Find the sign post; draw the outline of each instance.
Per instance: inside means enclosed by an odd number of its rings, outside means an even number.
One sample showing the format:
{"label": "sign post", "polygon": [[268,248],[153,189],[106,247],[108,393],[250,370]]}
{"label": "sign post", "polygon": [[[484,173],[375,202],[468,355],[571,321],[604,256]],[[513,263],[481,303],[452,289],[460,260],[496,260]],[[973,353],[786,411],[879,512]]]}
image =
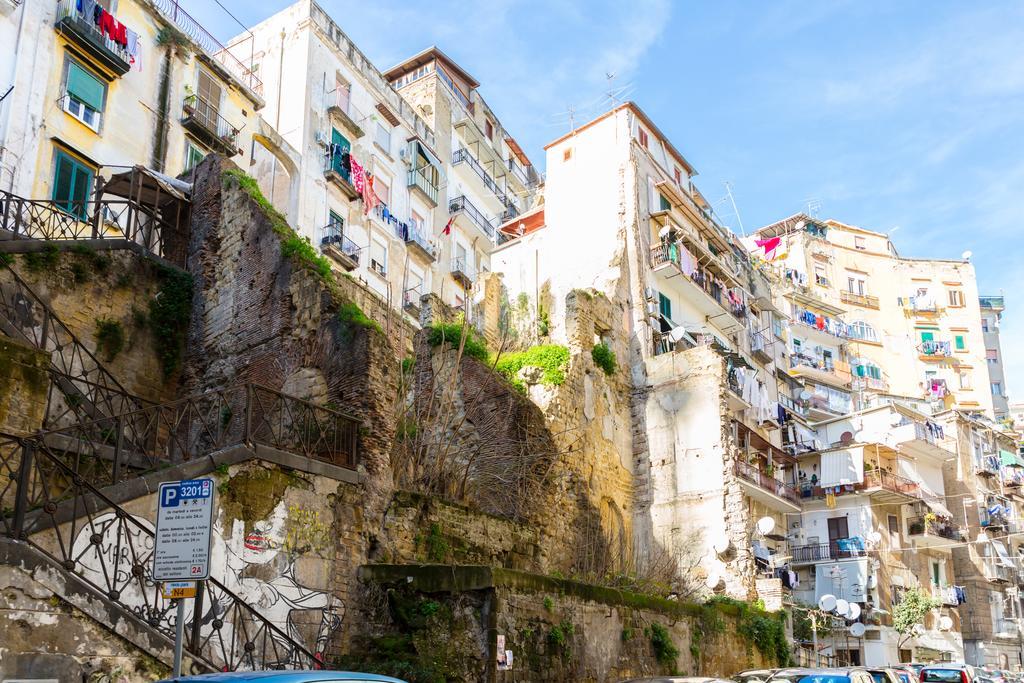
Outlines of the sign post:
{"label": "sign post", "polygon": [[173,670],[173,676],[180,677],[185,617],[184,600],[196,596],[196,581],[207,580],[210,572],[210,552],[214,505],[214,483],[212,479],[165,482],[159,486],[155,545],[153,556],[153,580],[163,583],[162,591],[165,598],[177,600]]}

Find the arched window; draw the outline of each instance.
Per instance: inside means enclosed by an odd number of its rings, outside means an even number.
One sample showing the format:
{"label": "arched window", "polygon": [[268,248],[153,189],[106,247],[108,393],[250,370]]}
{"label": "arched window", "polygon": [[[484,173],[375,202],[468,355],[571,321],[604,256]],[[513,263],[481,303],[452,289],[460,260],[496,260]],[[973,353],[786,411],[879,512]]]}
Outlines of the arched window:
{"label": "arched window", "polygon": [[878,342],[878,336],[874,328],[869,324],[863,321],[856,321],[849,324],[849,334],[850,338],[867,341]]}

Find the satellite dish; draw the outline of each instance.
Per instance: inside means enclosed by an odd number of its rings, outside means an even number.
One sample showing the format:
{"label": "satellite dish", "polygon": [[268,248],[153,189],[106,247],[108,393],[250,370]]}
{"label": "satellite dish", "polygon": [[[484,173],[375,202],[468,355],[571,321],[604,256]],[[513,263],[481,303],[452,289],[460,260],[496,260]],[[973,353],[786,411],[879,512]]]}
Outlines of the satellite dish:
{"label": "satellite dish", "polygon": [[847,600],[841,598],[836,600],[836,605],[835,610],[838,615],[842,616],[846,616],[849,614],[850,604]]}
{"label": "satellite dish", "polygon": [[840,443],[844,444],[848,444],[852,442],[854,438],[853,433],[849,431],[844,431],[840,437]]}
{"label": "satellite dish", "polygon": [[939,629],[945,631],[951,630],[953,626],[953,620],[948,616],[944,616],[939,619]]}
{"label": "satellite dish", "polygon": [[877,531],[873,531],[868,534],[868,540],[876,544],[880,542],[882,538],[881,533]]}
{"label": "satellite dish", "polygon": [[895,413],[890,416],[890,425],[894,427],[899,426],[903,419],[900,414]]}
{"label": "satellite dish", "polygon": [[968,250],[962,253],[962,259],[966,261],[970,260],[972,256],[972,251]]}
{"label": "satellite dish", "polygon": [[775,529],[776,523],[774,518],[770,517],[763,517],[758,520],[756,524],[758,532],[763,536],[770,534]]}
{"label": "satellite dish", "polygon": [[685,327],[679,326],[672,329],[668,334],[669,340],[673,343],[677,343],[682,340],[686,332]]}
{"label": "satellite dish", "polygon": [[811,392],[805,389],[801,391],[799,395],[800,399],[805,401],[810,399],[812,396]]}
{"label": "satellite dish", "polygon": [[859,618],[861,614],[861,609],[859,604],[850,602],[849,605],[849,610],[847,615],[847,619],[851,621],[855,621]]}
{"label": "satellite dish", "polygon": [[865,625],[861,623],[855,623],[850,626],[849,631],[850,635],[856,638],[860,638],[864,636],[866,629]]}
{"label": "satellite dish", "polygon": [[836,608],[837,600],[834,595],[826,594],[821,597],[818,604],[820,609],[826,612],[830,612]]}
{"label": "satellite dish", "polygon": [[913,635],[918,636],[923,635],[926,629],[923,624],[918,623],[912,627],[912,631]]}
{"label": "satellite dish", "polygon": [[717,572],[713,572],[706,578],[706,585],[708,589],[716,593],[725,589],[725,581]]}

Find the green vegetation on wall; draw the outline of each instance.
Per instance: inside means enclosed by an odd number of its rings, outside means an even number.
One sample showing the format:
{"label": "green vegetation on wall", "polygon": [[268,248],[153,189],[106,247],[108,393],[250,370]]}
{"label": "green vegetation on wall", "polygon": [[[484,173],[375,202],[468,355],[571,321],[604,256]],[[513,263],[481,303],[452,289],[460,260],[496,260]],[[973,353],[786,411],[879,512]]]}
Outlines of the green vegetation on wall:
{"label": "green vegetation on wall", "polygon": [[350,338],[353,328],[360,328],[368,330],[373,330],[379,333],[383,333],[380,325],[375,321],[369,318],[355,302],[345,302],[339,307],[338,318],[342,325],[346,333]]}
{"label": "green vegetation on wall", "polygon": [[152,332],[157,353],[165,379],[174,374],[180,366],[190,319],[193,293],[193,277],[189,273],[165,266],[158,266],[158,273],[160,284],[158,292],[149,304],[148,322]]}
{"label": "green vegetation on wall", "polygon": [[677,660],[680,652],[673,642],[670,634],[666,627],[656,622],[651,624],[649,636],[650,642],[657,662],[666,669],[668,673],[677,674]]}
{"label": "green vegetation on wall", "polygon": [[60,253],[56,245],[52,244],[45,244],[41,252],[29,252],[22,255],[23,261],[28,271],[34,273],[40,273],[56,269],[60,261]]}
{"label": "green vegetation on wall", "polygon": [[781,666],[787,666],[790,660],[790,649],[786,634],[787,613],[783,611],[776,613],[767,613],[745,602],[717,596],[708,601],[711,606],[730,606],[737,611],[738,625],[737,632],[750,646],[755,647],[762,656],[777,663]]}
{"label": "green vegetation on wall", "polygon": [[465,332],[465,342],[463,348],[463,354],[486,363],[489,362],[489,353],[483,340],[473,328],[459,323],[437,323],[429,327],[428,343],[435,348],[443,343],[451,344],[452,348],[458,349],[462,342],[464,330]]}
{"label": "green vegetation on wall", "polygon": [[105,362],[111,362],[123,350],[125,343],[125,334],[122,324],[118,321],[104,318],[96,319],[96,349]]}
{"label": "green vegetation on wall", "polygon": [[601,343],[594,346],[591,353],[594,363],[604,371],[608,375],[614,374],[617,368],[617,361],[614,353],[605,343]]}
{"label": "green vegetation on wall", "polygon": [[552,344],[536,346],[524,351],[500,356],[495,366],[496,370],[515,385],[520,384],[517,375],[522,368],[529,367],[536,367],[543,371],[539,382],[545,386],[559,386],[565,382],[565,372],[569,362],[569,351],[566,347]]}

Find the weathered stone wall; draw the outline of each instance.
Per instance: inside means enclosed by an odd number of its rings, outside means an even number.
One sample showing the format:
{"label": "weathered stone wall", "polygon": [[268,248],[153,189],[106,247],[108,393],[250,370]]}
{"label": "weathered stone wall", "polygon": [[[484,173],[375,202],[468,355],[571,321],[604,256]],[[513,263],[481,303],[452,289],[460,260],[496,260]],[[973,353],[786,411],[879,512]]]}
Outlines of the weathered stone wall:
{"label": "weathered stone wall", "polygon": [[[361,635],[357,636],[358,655],[342,659],[338,664],[406,676],[410,680],[489,681],[617,681],[632,677],[671,674],[727,677],[743,669],[774,664],[775,653],[765,654],[748,639],[750,619],[775,620],[771,615],[742,614],[730,605],[699,607],[535,574],[484,567],[369,565],[360,570],[364,594]],[[498,664],[498,650],[512,652],[511,669]]]}
{"label": "weathered stone wall", "polygon": [[[147,323],[150,303],[160,290],[159,268],[151,261],[131,251],[87,252],[68,251],[20,255],[14,266],[18,274],[41,300],[45,302],[72,332],[129,392],[155,402],[169,401],[176,397],[177,385],[175,377],[165,377],[152,330]],[[123,331],[124,347],[111,359],[97,350],[98,320],[114,321]],[[6,269],[0,269],[0,286],[10,286],[11,277]],[[28,266],[33,258],[37,265]]]}
{"label": "weathered stone wall", "polygon": [[33,433],[41,427],[46,413],[48,389],[50,384],[48,374],[49,354],[4,337],[0,339],[0,433],[10,434],[18,436]]}

